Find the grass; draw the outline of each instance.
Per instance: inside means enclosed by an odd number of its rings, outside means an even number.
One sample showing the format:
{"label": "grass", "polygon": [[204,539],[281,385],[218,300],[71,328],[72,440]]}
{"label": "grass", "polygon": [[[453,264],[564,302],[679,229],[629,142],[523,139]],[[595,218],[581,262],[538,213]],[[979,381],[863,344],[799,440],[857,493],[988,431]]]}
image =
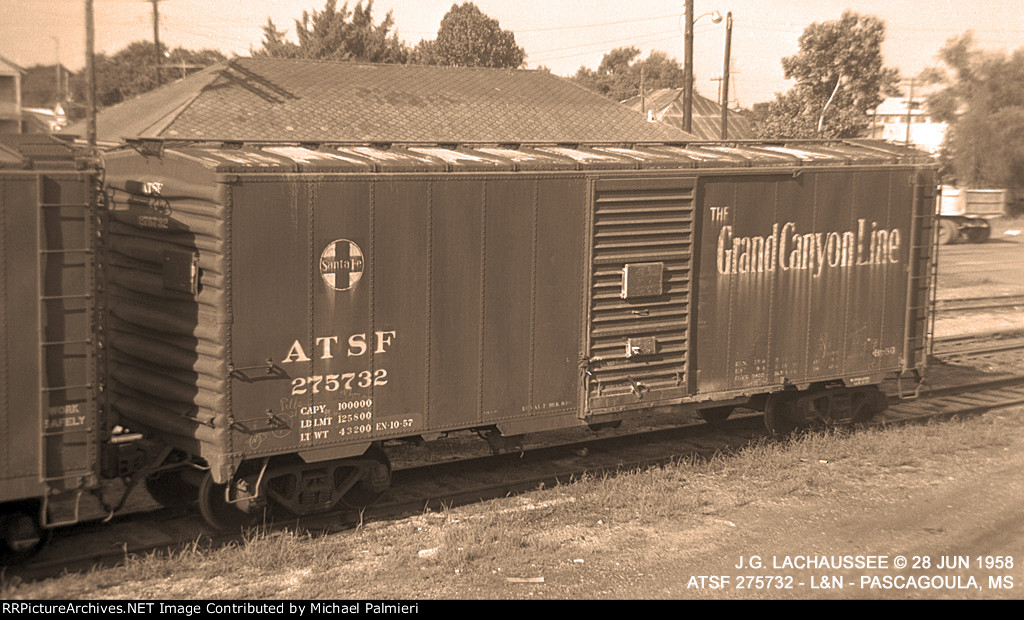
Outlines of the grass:
{"label": "grass", "polygon": [[565,485],[475,505],[425,514],[393,523],[367,523],[354,531],[330,535],[292,531],[251,530],[242,542],[212,552],[199,540],[169,555],[128,556],[121,566],[24,585],[0,572],[0,597],[5,598],[243,598],[247,599],[314,598],[527,598],[535,596],[578,598],[658,595],[636,589],[652,566],[669,566],[685,553],[707,553],[724,540],[708,532],[729,532],[749,509],[770,511],[799,503],[826,506],[856,498],[887,496],[902,489],[918,489],[961,471],[975,472],[994,455],[1021,453],[1024,412],[1017,410],[966,420],[893,428],[804,433],[782,441],[757,440],[735,452],[704,459],[688,458],[660,467],[603,476],[588,476]]}

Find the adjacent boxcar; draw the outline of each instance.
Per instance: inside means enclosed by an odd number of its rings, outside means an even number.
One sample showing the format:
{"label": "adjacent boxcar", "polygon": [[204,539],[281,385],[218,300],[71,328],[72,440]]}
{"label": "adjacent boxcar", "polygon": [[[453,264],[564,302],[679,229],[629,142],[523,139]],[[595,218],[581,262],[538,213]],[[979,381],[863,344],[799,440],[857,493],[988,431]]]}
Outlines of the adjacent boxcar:
{"label": "adjacent boxcar", "polygon": [[94,343],[95,303],[94,289],[96,225],[95,202],[98,175],[93,171],[77,169],[73,150],[67,145],[39,135],[5,135],[0,142],[0,430],[0,551],[28,552],[40,543],[40,514],[45,525],[53,525],[47,503],[52,496],[68,493],[76,496],[99,485],[99,445],[101,433],[96,406],[97,380]]}
{"label": "adjacent boxcar", "polygon": [[762,407],[773,431],[813,419],[831,421],[864,418],[885,405],[875,386],[887,376],[920,371],[925,362],[929,264],[933,249],[935,172],[929,158],[915,151],[872,142],[725,143],[612,145],[327,145],[166,143],[149,141],[107,155],[102,287],[105,398],[113,420],[163,447],[150,490],[173,498],[182,479],[200,485],[203,514],[215,521],[228,503],[244,509],[270,500],[300,514],[371,496],[386,486],[390,473],[381,442],[471,429],[505,435],[619,420],[651,407],[677,405],[681,415],[699,411],[720,417],[739,404]]}

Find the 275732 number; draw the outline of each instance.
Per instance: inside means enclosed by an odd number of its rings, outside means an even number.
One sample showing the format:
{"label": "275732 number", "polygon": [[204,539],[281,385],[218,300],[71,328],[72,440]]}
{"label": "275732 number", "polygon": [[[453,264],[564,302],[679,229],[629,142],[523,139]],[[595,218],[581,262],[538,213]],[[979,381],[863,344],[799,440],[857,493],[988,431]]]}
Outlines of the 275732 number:
{"label": "275732 number", "polygon": [[347,373],[299,377],[292,379],[291,395],[317,394],[323,392],[334,392],[343,390],[350,391],[354,387],[365,388],[386,385],[388,381],[386,369],[379,369],[375,371],[364,371],[357,373]]}

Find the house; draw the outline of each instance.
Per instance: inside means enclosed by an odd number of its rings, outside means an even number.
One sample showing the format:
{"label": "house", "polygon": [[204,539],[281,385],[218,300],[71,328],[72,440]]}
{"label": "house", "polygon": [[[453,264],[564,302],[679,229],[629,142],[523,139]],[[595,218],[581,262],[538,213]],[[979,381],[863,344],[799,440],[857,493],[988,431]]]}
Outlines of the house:
{"label": "house", "polygon": [[24,127],[21,105],[21,79],[24,69],[0,55],[0,133],[23,133]]}
{"label": "house", "polygon": [[[404,142],[441,143],[582,143],[688,142],[693,137],[665,123],[651,123],[641,114],[544,71],[513,70],[412,65],[381,65],[289,59],[235,58],[100,112],[97,117],[97,138],[102,143],[137,137],[223,141],[256,141],[385,143]],[[68,127],[63,133],[85,135],[84,122]]]}
{"label": "house", "polygon": [[921,98],[890,97],[884,100],[876,110],[869,112],[870,122],[867,137],[916,146],[933,154],[937,153],[943,143],[948,128],[947,124],[933,121],[925,109],[925,100]]}
{"label": "house", "polygon": [[[647,94],[643,100],[638,96],[625,100],[623,104],[635,110],[641,111],[648,118],[668,123],[680,129],[684,127],[683,98],[683,89],[659,89]],[[704,140],[722,140],[721,124],[722,106],[694,91],[692,98],[691,133]],[[752,139],[756,137],[749,119],[740,113],[730,110],[727,121],[727,139]]]}

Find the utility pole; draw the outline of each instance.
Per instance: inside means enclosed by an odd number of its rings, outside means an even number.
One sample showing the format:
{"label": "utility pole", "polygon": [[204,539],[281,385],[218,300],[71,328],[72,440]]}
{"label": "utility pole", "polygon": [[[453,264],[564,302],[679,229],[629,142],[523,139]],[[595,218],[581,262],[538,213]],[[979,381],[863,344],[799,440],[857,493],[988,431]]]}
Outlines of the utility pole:
{"label": "utility pole", "polygon": [[153,33],[155,57],[156,83],[158,87],[162,85],[161,66],[161,55],[159,37],[159,15],[158,4],[160,0],[147,0],[152,4],[153,14]]}
{"label": "utility pole", "polygon": [[52,36],[50,37],[55,43],[56,62],[55,66],[56,80],[56,92],[55,96],[57,105],[63,103],[63,82],[62,67],[60,57],[60,38]]}
{"label": "utility pole", "polygon": [[693,79],[693,54],[694,32],[694,0],[685,0],[684,55],[684,86],[683,109],[683,130],[690,134],[692,129]]}
{"label": "utility pole", "polygon": [[93,0],[85,0],[86,26],[86,52],[87,92],[88,115],[87,122],[87,138],[90,154],[95,154],[97,143],[96,110],[96,79],[94,45],[95,38]]}
{"label": "utility pole", "polygon": [[646,67],[643,65],[641,65],[640,86],[640,93],[639,91],[641,106],[641,111],[646,118],[647,114],[645,94],[645,71]]}
{"label": "utility pole", "polygon": [[731,11],[727,13],[726,22],[726,31],[723,72],[721,108],[721,139],[728,139],[728,119],[729,111],[728,107],[729,95],[730,61],[732,30],[732,15]]}
{"label": "utility pole", "polygon": [[914,79],[911,78],[909,86],[907,105],[907,111],[906,122],[907,124],[905,142],[905,146],[910,146],[911,142],[911,131],[912,115],[914,92]]}

